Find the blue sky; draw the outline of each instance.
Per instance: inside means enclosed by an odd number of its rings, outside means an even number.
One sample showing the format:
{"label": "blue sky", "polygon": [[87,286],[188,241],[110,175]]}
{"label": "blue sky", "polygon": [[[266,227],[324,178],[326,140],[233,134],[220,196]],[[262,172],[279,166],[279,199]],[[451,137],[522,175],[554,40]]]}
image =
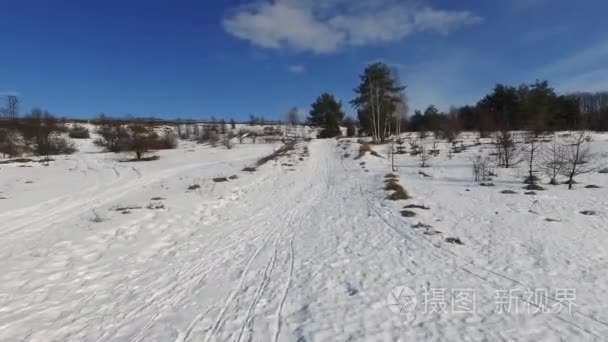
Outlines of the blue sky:
{"label": "blue sky", "polygon": [[22,101],[22,113],[37,105],[61,116],[90,117],[97,114],[197,118],[221,117],[243,119],[252,114],[279,119],[291,107],[306,109],[321,92],[332,92],[343,100],[347,113],[354,114],[349,105],[359,75],[367,63],[381,60],[396,67],[407,90],[411,109],[422,108],[432,103],[442,108],[476,102],[496,83],[518,84],[546,78],[559,91],[608,90],[608,2],[600,0],[571,1],[559,0],[461,0],[340,0],[114,1],[23,0],[3,2],[0,17],[0,93],[18,93]]}

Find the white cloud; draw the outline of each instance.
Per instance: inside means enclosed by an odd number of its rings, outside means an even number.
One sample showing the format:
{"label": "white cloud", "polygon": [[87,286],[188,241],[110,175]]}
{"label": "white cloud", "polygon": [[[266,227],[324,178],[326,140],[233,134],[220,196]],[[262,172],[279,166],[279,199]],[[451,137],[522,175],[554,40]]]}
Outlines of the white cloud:
{"label": "white cloud", "polygon": [[276,49],[289,48],[298,51],[311,51],[318,54],[335,52],[350,46],[361,46],[378,43],[398,41],[417,32],[429,31],[445,34],[462,27],[478,23],[483,19],[467,11],[447,11],[419,5],[412,2],[395,0],[284,0],[264,0],[257,3],[236,9],[224,19],[223,26],[230,34],[248,41],[257,46]]}
{"label": "white cloud", "polygon": [[304,66],[303,65],[295,64],[297,65],[292,65],[288,66],[288,70],[292,73],[297,74],[301,74],[305,72],[306,70]]}

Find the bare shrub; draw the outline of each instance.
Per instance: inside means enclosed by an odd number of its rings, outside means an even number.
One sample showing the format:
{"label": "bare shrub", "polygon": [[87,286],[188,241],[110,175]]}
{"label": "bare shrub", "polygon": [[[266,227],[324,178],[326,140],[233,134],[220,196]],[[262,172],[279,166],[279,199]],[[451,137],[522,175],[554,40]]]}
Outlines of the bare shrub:
{"label": "bare shrub", "polygon": [[80,125],[75,125],[68,129],[68,136],[73,139],[88,139],[90,138],[90,134],[89,129],[84,126]]}
{"label": "bare shrub", "polygon": [[0,127],[0,153],[2,153],[4,157],[14,157],[19,155],[19,135],[17,131],[14,126],[8,124],[8,122],[2,122],[4,127]]}
{"label": "bare shrub", "polygon": [[207,128],[206,127],[203,131],[202,135],[198,141],[200,143],[207,143],[213,147],[217,146],[217,142],[218,143],[220,139],[218,134],[215,130]]}
{"label": "bare shrub", "polygon": [[361,143],[361,145],[359,149],[359,154],[353,159],[357,160],[361,158],[367,153],[369,152],[372,156],[379,157],[381,156],[375,151],[371,148],[370,144],[363,142],[365,143]]}
{"label": "bare shrub", "polygon": [[128,127],[131,135],[130,137],[129,150],[135,153],[137,160],[141,160],[143,155],[149,151],[152,147],[155,136],[144,126],[140,124],[133,124]]}
{"label": "bare shrub", "polygon": [[245,138],[251,138],[253,143],[255,143],[257,135],[257,133],[252,130],[248,129],[239,129],[237,136],[238,139],[240,144],[242,144]]}
{"label": "bare shrub", "polygon": [[178,147],[178,141],[177,136],[173,133],[169,131],[166,131],[159,136],[152,136],[152,148],[159,150],[174,149]]}
{"label": "bare shrub", "polygon": [[225,136],[223,141],[222,144],[223,145],[228,149],[232,149],[234,146],[234,144],[232,140],[234,138],[234,134],[232,132],[228,132]]}
{"label": "bare shrub", "polygon": [[130,137],[129,135],[129,131],[123,124],[123,123],[117,120],[113,120],[102,115],[98,120],[98,126],[95,132],[101,137],[95,141],[96,145],[106,148],[109,152],[119,152],[128,150]]}
{"label": "bare shrub", "polygon": [[67,130],[65,126],[56,118],[46,111],[38,109],[33,109],[31,114],[20,121],[19,128],[21,134],[30,147],[35,155],[44,156],[63,154],[70,154],[76,151],[75,147],[65,138],[59,135]]}

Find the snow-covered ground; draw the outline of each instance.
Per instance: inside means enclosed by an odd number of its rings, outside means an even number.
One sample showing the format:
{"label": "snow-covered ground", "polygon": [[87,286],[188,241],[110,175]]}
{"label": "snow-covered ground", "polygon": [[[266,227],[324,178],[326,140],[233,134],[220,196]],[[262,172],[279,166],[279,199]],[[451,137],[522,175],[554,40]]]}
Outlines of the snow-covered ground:
{"label": "snow-covered ground", "polygon": [[[423,170],[431,177],[420,176],[417,158],[396,155],[399,180],[413,198],[406,201],[388,202],[383,182],[390,169],[385,146],[373,147],[383,158],[367,155],[355,161],[360,145],[353,140],[331,140],[301,143],[291,155],[268,163],[252,173],[240,171],[279,146],[247,143],[230,150],[183,143],[179,149],[159,152],[160,160],[148,162],[119,162],[120,156],[100,152],[88,141],[80,143],[80,153],[58,158],[48,166],[37,163],[0,165],[0,266],[0,341],[485,341],[598,341],[608,339],[608,175],[595,173],[579,177],[575,191],[559,185],[532,196],[523,194],[520,172],[500,169],[492,187],[481,187],[473,182],[470,158],[477,153],[476,146],[448,161],[445,150]],[[429,210],[415,209],[417,217],[403,218],[399,212],[408,204],[428,205]],[[593,147],[606,151],[607,137],[596,135]],[[418,305],[407,307],[408,293],[413,293]],[[234,176],[239,178],[217,183],[212,178]],[[448,237],[460,238],[462,245],[445,242]],[[585,209],[598,212],[591,217],[579,213]],[[585,190],[586,183],[603,187]],[[501,194],[508,188],[518,194]]]}

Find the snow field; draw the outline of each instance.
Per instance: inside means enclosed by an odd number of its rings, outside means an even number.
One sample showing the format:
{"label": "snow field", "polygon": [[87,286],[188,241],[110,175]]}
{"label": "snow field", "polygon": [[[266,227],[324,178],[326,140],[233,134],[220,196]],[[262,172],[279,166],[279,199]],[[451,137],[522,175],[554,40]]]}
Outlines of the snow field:
{"label": "snow field", "polygon": [[[43,167],[1,166],[0,171],[4,200],[0,200],[0,255],[3,261],[0,276],[0,340],[59,341],[391,341],[570,340],[587,341],[604,340],[608,335],[607,274],[606,175],[591,174],[580,177],[576,190],[550,186],[535,196],[524,195],[518,171],[498,169],[494,187],[481,187],[473,182],[470,159],[477,151],[476,146],[448,161],[444,147],[424,171],[432,177],[422,177],[415,156],[396,156],[398,180],[413,199],[395,202],[386,200],[383,176],[391,171],[385,145],[371,147],[383,157],[367,155],[355,161],[359,146],[353,139],[302,142],[291,155],[268,163],[252,173],[240,171],[279,146],[243,144],[230,151],[185,143],[176,150],[160,152],[160,161],[120,164],[112,154],[97,153],[92,146]],[[576,305],[571,312],[539,314],[496,314],[495,291],[518,288],[576,288]],[[423,312],[423,294],[434,287],[449,289],[474,289],[476,309],[465,313]],[[418,305],[413,315],[397,316],[387,308],[387,295],[397,286],[408,286],[419,296]],[[411,209],[417,217],[404,218],[399,213],[406,204],[425,204],[430,210]],[[413,228],[419,221],[442,233],[428,236],[423,228]],[[605,149],[608,143],[603,135],[594,138],[594,148]],[[239,178],[215,184],[211,178],[235,175]],[[445,237],[459,237],[465,245],[447,244]],[[597,210],[596,216],[581,215],[580,210]],[[519,192],[513,196],[499,193],[505,188]],[[117,207],[141,207],[124,214]],[[601,189],[583,189],[584,184],[598,184]],[[92,222],[94,208],[103,222]],[[201,188],[186,190],[196,183]]]}

